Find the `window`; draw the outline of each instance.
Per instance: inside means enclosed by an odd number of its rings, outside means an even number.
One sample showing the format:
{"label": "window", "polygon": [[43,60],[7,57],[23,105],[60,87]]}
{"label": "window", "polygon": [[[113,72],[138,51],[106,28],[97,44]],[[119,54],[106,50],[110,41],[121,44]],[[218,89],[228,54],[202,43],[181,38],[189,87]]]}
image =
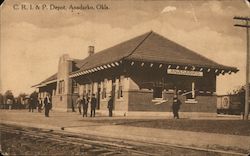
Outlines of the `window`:
{"label": "window", "polygon": [[195,84],[196,83],[192,82],[192,89],[189,93],[189,94],[186,95],[186,99],[195,99]]}
{"label": "window", "polygon": [[83,95],[86,95],[87,91],[86,93],[86,85],[83,85]]}
{"label": "window", "polygon": [[191,91],[187,92],[186,95],[186,99],[185,103],[197,103],[196,99],[194,98],[196,98],[195,91],[195,82],[192,82],[192,87]]}
{"label": "window", "polygon": [[186,99],[195,99],[192,94],[192,91],[188,92],[186,95]]}
{"label": "window", "polygon": [[64,92],[64,86],[65,88],[64,80],[60,81],[59,82],[59,94],[65,93]]}
{"label": "window", "polygon": [[94,94],[94,82],[91,82],[90,86],[91,88],[91,94]]}
{"label": "window", "polygon": [[78,93],[79,91],[79,86],[77,82],[73,80],[72,89],[73,94],[74,93]]}
{"label": "window", "polygon": [[118,99],[123,97],[123,85],[124,77],[122,76],[120,76],[119,80],[118,93]]}
{"label": "window", "polygon": [[106,92],[107,86],[107,79],[104,79],[103,86],[102,95],[102,99],[105,99],[106,98],[106,94],[107,90]]}
{"label": "window", "polygon": [[162,82],[155,82],[153,86],[153,98],[162,98],[163,85]]}
{"label": "window", "polygon": [[88,98],[90,95],[91,97],[91,85],[90,84],[86,84],[86,90]]}
{"label": "window", "polygon": [[162,89],[163,91],[162,87],[154,87],[153,90],[153,98],[162,98]]}

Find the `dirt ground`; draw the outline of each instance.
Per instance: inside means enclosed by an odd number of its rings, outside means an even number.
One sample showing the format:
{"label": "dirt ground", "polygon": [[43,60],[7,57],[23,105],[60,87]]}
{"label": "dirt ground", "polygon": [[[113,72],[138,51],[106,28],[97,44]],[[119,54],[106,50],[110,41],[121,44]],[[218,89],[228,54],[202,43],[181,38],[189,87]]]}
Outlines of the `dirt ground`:
{"label": "dirt ground", "polygon": [[[117,138],[119,146],[125,140],[136,141],[136,145],[132,143],[133,149],[150,153],[171,153],[168,155],[172,155],[177,152],[179,155],[183,153],[187,155],[194,155],[194,151],[172,148],[164,146],[153,147],[150,145],[145,145],[156,138],[165,143],[164,138],[166,139],[166,143],[171,142],[176,145],[182,145],[182,142],[189,142],[193,140],[188,135],[194,132],[210,132],[208,134],[211,138],[215,133],[220,134],[233,134],[231,135],[219,135],[223,138],[206,139],[203,133],[198,133],[192,137],[199,138],[199,140],[190,146],[195,147],[199,147],[218,150],[239,152],[242,153],[249,153],[249,147],[244,144],[244,148],[241,146],[243,142],[238,137],[244,139],[242,140],[249,142],[247,139],[250,134],[250,121],[243,121],[235,118],[233,119],[210,118],[206,119],[185,119],[183,118],[178,120],[162,117],[143,118],[107,117],[98,115],[94,118],[84,118],[77,113],[68,112],[66,113],[52,111],[50,118],[45,118],[43,113],[23,111],[1,111],[0,116],[2,121],[9,121],[2,123],[22,126],[52,130],[61,129],[63,126],[67,132],[81,134],[81,137],[87,137],[85,134],[100,136],[104,136],[108,138]],[[13,153],[13,155],[23,155],[38,155],[46,153],[48,155],[52,155],[55,153],[71,155],[80,154],[85,144],[89,144],[92,146],[93,143],[86,142],[86,138],[80,141],[80,145],[75,145],[64,141],[70,140],[74,142],[78,141],[78,139],[76,139],[59,135],[55,139],[59,140],[64,139],[61,141],[49,140],[47,134],[41,138],[35,138],[41,134],[41,132],[32,136],[25,136],[17,131],[14,135],[7,133],[10,131],[3,131],[0,126],[1,136],[0,135],[2,150],[8,153]],[[106,150],[108,152],[113,152],[114,150],[108,147],[103,148],[103,142],[109,142],[103,138],[100,145],[99,143],[97,148],[92,148],[87,151],[83,150],[91,155],[94,152]],[[237,144],[230,142],[224,142],[231,138],[238,143]],[[89,139],[91,141],[96,141],[97,137]],[[216,155],[213,153],[205,153],[205,155]],[[143,145],[137,143],[139,141],[144,141]],[[130,150],[124,150],[120,153],[125,153]],[[154,133],[148,133],[149,128]],[[127,133],[128,129],[130,129],[131,133]],[[200,153],[196,155],[204,155],[204,153]],[[170,130],[168,134],[164,132]],[[52,134],[48,133],[53,138],[54,138]],[[171,131],[173,130],[182,130],[180,131]],[[161,135],[157,135],[158,131]],[[172,134],[171,137],[167,135]],[[177,137],[179,141],[175,140]],[[135,140],[134,137],[139,139]]]}
{"label": "dirt ground", "polygon": [[141,127],[145,127],[163,129],[167,129],[180,130],[198,132],[204,132],[213,133],[224,134],[237,135],[250,136],[250,119],[249,121],[237,120],[202,120],[178,119],[180,120],[174,119],[176,120],[170,119],[116,119],[110,120],[106,119],[108,120],[91,120],[91,122],[97,122],[109,124],[123,125]]}
{"label": "dirt ground", "polygon": [[[89,138],[90,142],[95,141],[92,143],[86,142],[86,138],[81,139],[81,137],[72,135],[59,134],[52,131],[47,133],[48,137],[42,137],[40,133],[44,133],[45,132],[38,129],[17,128],[17,127],[8,126],[9,131],[1,130],[1,151],[3,155],[41,155],[56,155],[60,156],[77,155],[91,156],[102,155],[107,155],[114,156],[118,155],[122,156],[133,155],[141,156],[148,155],[156,155],[177,156],[181,155],[186,156],[197,156],[201,155],[214,156],[224,156],[228,154],[219,153],[206,151],[202,151],[189,149],[172,147],[166,146],[152,145],[136,142],[132,142],[128,143],[124,140],[117,140],[110,142],[104,139],[102,140],[100,145],[93,143],[99,139],[95,138]],[[120,145],[117,147],[102,146],[107,143],[114,143],[115,146]],[[31,135],[26,135],[26,129],[29,133],[31,129],[32,131]],[[11,127],[15,130],[22,130],[17,132],[19,133],[14,132],[10,129]],[[130,147],[129,149],[118,147],[121,146],[126,146]],[[138,153],[131,153],[131,149],[134,151],[138,151]],[[33,131],[36,135],[34,136]],[[55,133],[56,137],[53,135]]]}

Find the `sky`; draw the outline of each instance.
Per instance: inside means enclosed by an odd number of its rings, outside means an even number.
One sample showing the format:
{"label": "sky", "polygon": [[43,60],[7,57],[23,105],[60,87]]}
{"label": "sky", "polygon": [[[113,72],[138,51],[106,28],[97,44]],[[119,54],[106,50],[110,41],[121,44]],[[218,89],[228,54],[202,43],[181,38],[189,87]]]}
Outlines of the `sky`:
{"label": "sky", "polygon": [[[0,83],[0,94],[10,89],[16,95],[23,92],[30,93],[36,89],[30,86],[37,84],[53,74],[57,72],[59,57],[64,54],[68,54],[73,58],[84,59],[87,55],[87,49],[89,45],[94,45],[96,52],[152,30],[200,54],[221,64],[236,67],[241,71],[235,74],[219,76],[217,79],[217,94],[224,94],[237,88],[245,83],[246,55],[246,33],[245,29],[233,26],[237,23],[244,24],[239,21],[232,20],[234,16],[250,16],[250,6],[245,0],[222,0],[218,1],[202,0],[189,1],[181,0],[162,1],[140,0],[134,1],[128,0],[120,1],[104,0],[100,1],[96,0],[71,1],[57,0],[53,1],[39,0],[7,0],[1,6],[1,20]],[[86,7],[81,10],[70,9],[71,6],[76,7]],[[97,9],[96,6],[102,6],[103,9]],[[85,9],[92,7],[96,9]]]}

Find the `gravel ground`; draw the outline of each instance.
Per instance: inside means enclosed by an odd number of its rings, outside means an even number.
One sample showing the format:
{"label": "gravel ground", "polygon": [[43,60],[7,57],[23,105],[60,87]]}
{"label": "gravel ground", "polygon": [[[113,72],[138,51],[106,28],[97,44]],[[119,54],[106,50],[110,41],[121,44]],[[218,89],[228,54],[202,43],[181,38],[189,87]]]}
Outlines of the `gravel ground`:
{"label": "gravel ground", "polygon": [[91,120],[91,122],[122,125],[141,127],[145,127],[163,129],[167,129],[180,130],[198,132],[204,132],[213,133],[224,134],[237,135],[250,136],[250,119],[249,121],[237,120],[199,120],[181,119],[177,120],[169,119],[115,119],[111,120],[107,119],[108,120]]}
{"label": "gravel ground", "polygon": [[[183,148],[178,148],[169,146],[161,145],[147,144],[149,143],[132,142],[123,140],[115,140],[95,138],[87,138],[91,141],[102,141],[99,144],[86,142],[86,137],[83,137],[83,141],[80,136],[62,134],[51,131],[46,131],[50,137],[43,137],[45,132],[39,129],[31,128],[27,129],[27,128],[8,126],[9,131],[1,129],[1,151],[3,155],[30,155],[34,156],[39,155],[61,155],[65,156],[74,155],[82,155],[86,156],[107,155],[115,156],[118,155],[122,156],[135,155],[144,156],[149,154],[152,155],[180,156],[198,156],[202,155],[211,156],[227,156],[232,154],[225,154],[214,152],[202,151]],[[112,146],[105,146],[106,143],[116,144],[115,148]],[[131,148],[123,148],[118,146],[127,146]],[[139,151],[139,153],[130,152],[134,150]],[[243,153],[246,151],[238,151]]]}

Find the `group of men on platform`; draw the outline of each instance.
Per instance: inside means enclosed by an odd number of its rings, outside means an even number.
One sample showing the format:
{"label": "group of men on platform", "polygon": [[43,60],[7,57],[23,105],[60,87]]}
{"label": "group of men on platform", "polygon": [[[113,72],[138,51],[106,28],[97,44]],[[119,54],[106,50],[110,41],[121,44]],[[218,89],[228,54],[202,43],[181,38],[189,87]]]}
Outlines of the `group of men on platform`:
{"label": "group of men on platform", "polygon": [[[97,99],[95,96],[95,94],[92,94],[91,99],[87,96],[78,96],[77,100],[76,101],[77,107],[79,111],[79,113],[83,115],[83,117],[88,116],[87,114],[88,110],[89,102],[90,104],[91,111],[90,113],[90,117],[95,117],[95,113],[97,105]],[[42,108],[42,103],[45,105],[43,106],[45,113],[45,117],[49,117],[49,112],[52,108],[52,99],[50,94],[48,93],[47,92],[46,96],[43,101],[41,99],[37,101],[38,100],[31,99],[29,103],[29,111],[32,112],[33,112],[34,106],[33,108],[34,103],[38,103],[38,112],[41,112]],[[111,95],[110,98],[108,102],[108,106],[107,107],[109,111],[109,116],[112,117],[113,105],[113,99]],[[72,111],[74,111],[73,106],[72,104]],[[82,107],[83,109],[83,114],[82,111]]]}
{"label": "group of men on platform", "polygon": [[[90,117],[95,117],[95,113],[97,105],[97,99],[95,96],[95,94],[92,94],[91,99],[87,96],[82,96],[78,95],[78,97],[76,100],[77,107],[79,111],[79,114],[82,114],[83,117],[88,116],[87,114],[88,110],[89,102],[90,104]],[[180,107],[181,103],[179,99],[178,98],[178,94],[174,94],[173,100],[173,104],[172,106],[174,118],[180,119],[179,118],[179,114],[178,114]],[[45,116],[45,117],[49,117],[49,112],[52,108],[52,101],[51,97],[49,93],[47,93],[45,98],[44,99],[43,104],[44,102]],[[113,112],[113,98],[111,95],[108,101],[107,107],[109,111],[109,117],[112,117],[113,115],[112,110]],[[41,107],[40,109],[38,108],[39,113],[41,111]],[[83,114],[82,111],[82,107],[83,109]]]}
{"label": "group of men on platform", "polygon": [[40,97],[39,101],[38,99],[34,97],[30,97],[29,101],[28,99],[28,104],[29,112],[33,112],[36,107],[38,108],[38,112],[42,112],[43,107],[45,111],[45,117],[49,117],[49,112],[51,108],[52,110],[52,101],[51,97],[49,93],[47,93],[45,98],[44,99],[43,101]]}
{"label": "group of men on platform", "polygon": [[[78,98],[76,100],[77,107],[79,111],[79,114],[82,114],[84,118],[85,116],[87,117],[88,106],[90,102],[90,117],[95,117],[95,112],[97,105],[97,97],[96,99],[95,94],[92,94],[91,100],[88,96],[79,96],[78,94]],[[110,98],[108,102],[108,106],[107,107],[109,111],[109,116],[112,117],[113,105],[113,99],[111,95]],[[83,109],[83,114],[82,111],[82,107]]]}

